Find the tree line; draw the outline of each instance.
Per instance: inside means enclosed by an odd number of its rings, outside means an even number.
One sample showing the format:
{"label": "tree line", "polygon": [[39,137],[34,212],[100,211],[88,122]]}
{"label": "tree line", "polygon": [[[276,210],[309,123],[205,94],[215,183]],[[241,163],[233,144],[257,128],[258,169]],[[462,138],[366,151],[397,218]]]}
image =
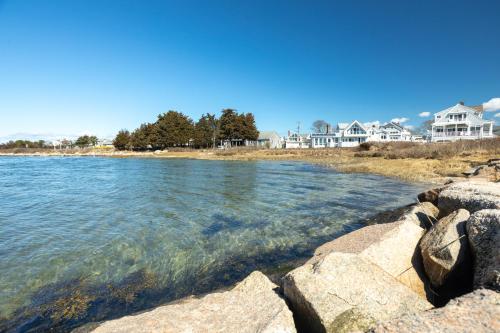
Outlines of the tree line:
{"label": "tree line", "polygon": [[[0,144],[0,149],[32,148],[40,149],[43,148],[52,148],[55,144],[44,140],[33,141],[27,140],[18,140],[14,141],[12,140],[7,142]],[[97,146],[99,141],[96,136],[83,135],[79,137],[74,141],[66,139],[61,140],[56,146],[67,148],[72,148],[76,146],[80,148],[84,148],[93,146]]]}
{"label": "tree line", "polygon": [[4,149],[25,148],[45,148],[48,146],[46,142],[47,141],[41,140],[36,141],[24,140],[18,140],[14,141],[12,140],[7,142],[3,143],[0,144],[0,149]]}
{"label": "tree line", "polygon": [[156,122],[152,123],[144,123],[132,132],[125,130],[120,130],[113,141],[114,148],[121,150],[132,149],[132,150],[163,149],[171,147],[216,148],[218,142],[230,141],[242,143],[246,140],[253,141],[257,140],[259,133],[256,127],[253,113],[239,113],[233,109],[224,109],[218,119],[215,114],[206,113],[202,115],[196,123],[189,117],[180,112],[175,111],[171,111],[158,115]]}

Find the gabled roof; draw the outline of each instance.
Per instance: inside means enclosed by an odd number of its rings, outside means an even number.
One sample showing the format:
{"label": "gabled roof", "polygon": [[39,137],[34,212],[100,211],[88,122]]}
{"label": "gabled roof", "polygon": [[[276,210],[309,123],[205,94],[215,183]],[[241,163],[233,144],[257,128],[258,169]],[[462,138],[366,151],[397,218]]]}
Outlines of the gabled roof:
{"label": "gabled roof", "polygon": [[394,122],[390,122],[388,123],[387,123],[381,126],[381,128],[396,127],[398,129],[402,131],[406,129],[401,125],[398,123]]}
{"label": "gabled roof", "polygon": [[367,130],[359,121],[355,120],[345,128],[344,131],[346,131],[356,124],[364,131],[367,132]]}
{"label": "gabled roof", "polygon": [[280,137],[278,133],[274,131],[261,131],[263,132],[259,132],[258,140],[268,140],[272,138],[273,137]]}
{"label": "gabled roof", "polygon": [[436,113],[434,114],[436,115],[440,115],[442,116],[451,112],[452,113],[474,113],[479,112],[475,109],[461,104],[456,104],[456,105]]}
{"label": "gabled roof", "polygon": [[472,125],[480,125],[485,123],[489,123],[492,121],[485,120],[478,116],[478,112],[476,109],[462,105],[463,104],[458,104],[454,106],[439,112],[434,115],[438,116],[438,115],[442,117],[433,123],[433,125],[442,123],[443,124],[449,123],[448,122],[445,117],[450,113],[467,113],[467,121]]}

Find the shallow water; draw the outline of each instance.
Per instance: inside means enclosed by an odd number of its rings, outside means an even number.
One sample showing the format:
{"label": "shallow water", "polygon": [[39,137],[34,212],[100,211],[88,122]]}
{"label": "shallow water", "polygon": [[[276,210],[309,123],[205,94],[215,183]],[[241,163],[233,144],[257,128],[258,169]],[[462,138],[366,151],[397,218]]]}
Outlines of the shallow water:
{"label": "shallow water", "polygon": [[[87,321],[100,320],[143,309],[192,293],[204,292],[233,283],[254,269],[261,269],[311,254],[313,249],[323,242],[360,226],[358,222],[380,211],[410,203],[421,186],[372,175],[344,174],[309,164],[286,162],[245,162],[155,159],[132,159],[57,157],[0,157],[0,317],[5,327],[25,331],[56,327],[63,331]],[[78,313],[67,312],[68,306]]]}

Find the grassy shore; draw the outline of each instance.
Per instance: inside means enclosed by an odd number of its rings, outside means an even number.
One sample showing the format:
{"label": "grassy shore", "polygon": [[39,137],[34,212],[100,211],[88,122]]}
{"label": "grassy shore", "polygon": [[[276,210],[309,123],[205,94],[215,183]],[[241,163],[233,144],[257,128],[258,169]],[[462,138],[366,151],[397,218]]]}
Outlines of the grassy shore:
{"label": "grassy shore", "polygon": [[304,161],[325,165],[343,172],[364,173],[370,173],[393,177],[409,181],[443,182],[448,177],[463,177],[462,172],[483,163],[492,158],[500,158],[500,138],[488,140],[425,144],[409,143],[382,143],[364,144],[356,148],[302,149],[265,149],[237,148],[225,150],[203,150],[177,149],[155,152],[116,151],[109,149],[90,149],[65,151],[39,150],[20,150],[0,151],[0,155],[81,155],[121,157],[185,158],[213,160],[242,160],[246,161],[265,160],[281,160]]}

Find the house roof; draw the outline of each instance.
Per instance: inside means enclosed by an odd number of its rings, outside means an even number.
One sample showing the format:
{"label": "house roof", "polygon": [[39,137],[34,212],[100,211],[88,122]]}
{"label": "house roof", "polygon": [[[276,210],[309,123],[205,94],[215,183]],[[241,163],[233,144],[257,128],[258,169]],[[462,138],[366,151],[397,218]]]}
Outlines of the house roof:
{"label": "house roof", "polygon": [[391,121],[391,122],[385,124],[380,127],[382,128],[395,127],[402,131],[403,130],[405,130],[404,126],[401,125],[401,124],[394,122]]}
{"label": "house roof", "polygon": [[274,131],[262,131],[258,133],[260,134],[259,135],[258,140],[268,140],[272,138],[273,137],[280,137],[278,133]]}
{"label": "house roof", "polygon": [[435,115],[442,115],[450,113],[461,113],[465,112],[469,113],[469,112],[473,113],[478,112],[476,109],[460,104],[456,104],[456,105],[436,113]]}
{"label": "house roof", "polygon": [[435,114],[437,116],[442,116],[438,120],[433,123],[436,124],[444,124],[448,123],[446,116],[450,113],[467,113],[467,121],[472,125],[480,125],[485,123],[489,123],[492,121],[485,120],[478,116],[479,111],[478,113],[477,109],[473,108],[460,104],[457,104],[454,106],[446,109]]}
{"label": "house roof", "polygon": [[360,121],[355,120],[344,129],[347,130],[353,126],[353,125],[357,124],[360,128],[366,132],[367,130],[364,126],[364,125],[359,122]]}
{"label": "house roof", "polygon": [[349,125],[349,123],[338,123],[337,126],[338,129],[341,130],[342,130],[348,127]]}

